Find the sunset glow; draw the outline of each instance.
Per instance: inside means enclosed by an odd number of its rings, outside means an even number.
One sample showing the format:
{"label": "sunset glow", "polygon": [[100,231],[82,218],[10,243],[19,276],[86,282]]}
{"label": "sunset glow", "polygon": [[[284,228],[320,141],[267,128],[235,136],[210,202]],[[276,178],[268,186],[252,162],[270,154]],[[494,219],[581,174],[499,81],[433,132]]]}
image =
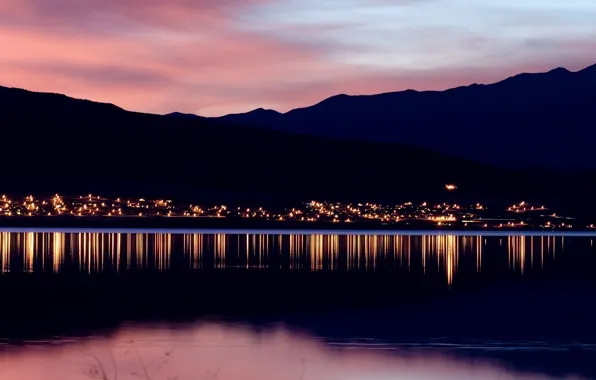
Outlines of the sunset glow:
{"label": "sunset glow", "polygon": [[334,0],[325,2],[284,0],[217,1],[209,0],[87,0],[3,0],[0,5],[0,85],[34,90],[65,93],[71,96],[113,103],[131,110],[160,113],[179,111],[211,116],[263,107],[283,111],[315,103],[337,93],[366,94],[409,89],[441,89],[476,82],[493,82],[523,71],[544,71],[561,65],[573,70],[595,63],[596,3],[588,0],[546,1],[524,0],[519,1],[423,0],[396,1]]}
{"label": "sunset glow", "polygon": [[[97,372],[109,379],[136,379],[135,374],[148,367],[148,373],[159,372],[159,379],[176,378],[195,378],[229,380],[259,379],[264,380],[307,380],[323,378],[329,380],[381,380],[399,378],[427,380],[439,377],[448,380],[485,380],[503,378],[546,380],[552,378],[546,375],[517,373],[495,364],[462,360],[445,355],[420,352],[416,355],[408,355],[397,347],[376,345],[366,346],[348,346],[343,350],[335,349],[310,336],[282,329],[272,329],[260,333],[244,327],[230,327],[219,324],[208,324],[181,330],[170,330],[153,325],[149,328],[136,328],[117,332],[108,338],[83,340],[78,340],[70,344],[57,344],[33,351],[28,355],[16,352],[0,357],[0,378],[39,379],[44,376],[82,380],[89,379],[89,369],[94,369],[98,362],[103,365]],[[154,365],[144,367],[143,360]],[[160,371],[154,371],[159,365]]]}

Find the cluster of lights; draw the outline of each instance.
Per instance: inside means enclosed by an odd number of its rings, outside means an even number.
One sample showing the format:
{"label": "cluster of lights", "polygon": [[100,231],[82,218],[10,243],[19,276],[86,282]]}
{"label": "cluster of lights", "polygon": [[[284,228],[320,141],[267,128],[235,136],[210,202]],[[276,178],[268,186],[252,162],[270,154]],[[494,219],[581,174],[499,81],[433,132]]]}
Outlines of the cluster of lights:
{"label": "cluster of lights", "polygon": [[[0,216],[50,216],[69,215],[73,216],[142,217],[209,217],[220,218],[231,217],[266,220],[339,223],[374,222],[385,224],[406,223],[427,223],[442,226],[462,225],[467,226],[474,224],[482,228],[520,228],[529,227],[554,228],[573,228],[569,218],[540,212],[548,210],[545,206],[535,207],[524,201],[505,208],[508,216],[502,217],[489,214],[486,206],[480,203],[465,205],[444,203],[432,204],[425,202],[415,204],[411,202],[394,205],[371,203],[350,203],[319,201],[314,200],[299,207],[274,210],[261,207],[229,207],[225,205],[217,205],[209,207],[193,204],[189,205],[178,205],[170,200],[156,200],[115,198],[111,199],[91,194],[75,197],[65,197],[58,194],[51,197],[37,197],[30,195],[20,199],[12,199],[5,195],[0,196]],[[595,229],[595,225],[590,225],[586,228]]]}
{"label": "cluster of lights", "polygon": [[375,221],[386,223],[399,223],[404,222],[419,221],[435,223],[439,225],[449,225],[456,222],[470,220],[477,216],[477,210],[483,210],[486,208],[480,204],[465,207],[457,204],[449,204],[445,203],[433,205],[430,205],[426,202],[415,204],[411,202],[395,205],[387,205],[372,203],[361,203],[355,204],[349,203],[313,201],[307,204],[307,214],[313,218],[320,220],[324,220],[331,219],[336,222]]}
{"label": "cluster of lights", "polygon": [[536,207],[524,201],[521,202],[513,205],[507,208],[507,211],[519,213],[533,212],[538,211],[544,211],[548,209],[543,205],[539,207]]}
{"label": "cluster of lights", "polygon": [[0,196],[0,215],[7,216],[57,216],[61,215],[82,216],[129,216],[158,215],[172,215],[172,210],[174,210],[173,202],[169,200],[160,200],[148,201],[144,199],[132,200],[123,200],[120,198],[110,199],[90,194],[86,196],[70,197],[66,197],[56,194],[51,197],[36,197],[32,195],[26,196],[22,201],[11,199],[5,195]]}

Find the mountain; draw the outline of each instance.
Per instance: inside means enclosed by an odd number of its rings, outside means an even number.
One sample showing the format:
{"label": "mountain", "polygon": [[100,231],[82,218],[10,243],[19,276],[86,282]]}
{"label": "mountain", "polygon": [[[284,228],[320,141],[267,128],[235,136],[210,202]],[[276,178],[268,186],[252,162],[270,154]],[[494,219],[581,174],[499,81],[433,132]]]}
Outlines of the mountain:
{"label": "mountain", "polygon": [[[260,108],[245,113],[235,114],[229,114],[219,119],[227,123],[269,127],[277,125],[278,123],[282,123],[283,118],[283,114],[274,110],[268,110]],[[296,132],[300,134],[300,131]]]}
{"label": "mountain", "polygon": [[199,119],[206,119],[203,117],[198,115],[185,113],[175,112],[164,115],[167,117],[176,118]]}
{"label": "mountain", "polygon": [[229,123],[255,125],[281,131],[339,138],[353,138],[376,141],[396,142],[423,147],[466,158],[509,167],[531,167],[536,166],[567,169],[596,169],[596,160],[591,152],[592,142],[596,137],[596,65],[577,72],[558,68],[545,73],[517,75],[490,85],[475,84],[442,91],[417,91],[411,90],[373,95],[349,96],[345,94],[334,96],[312,106],[293,110],[284,114],[269,112],[255,112],[223,116],[217,119]]}
{"label": "mountain", "polygon": [[[257,203],[318,198],[365,201],[370,200],[397,201],[443,198],[445,183],[458,184],[457,198],[465,199],[540,199],[585,200],[596,190],[591,176],[545,171],[507,170],[419,147],[408,146],[400,143],[338,139],[275,131],[202,118],[166,116],[129,112],[113,105],[75,99],[56,94],[37,93],[19,89],[0,87],[0,132],[1,192],[13,193],[52,194],[56,192],[64,194],[96,193],[114,196],[163,197],[195,201],[253,202]],[[271,111],[260,110],[254,113],[274,115]]]}
{"label": "mountain", "polygon": [[444,182],[458,180],[469,171],[493,172],[492,168],[418,148],[375,142],[341,141],[325,138],[290,134],[242,126],[232,126],[221,122],[183,115],[155,115],[129,112],[113,105],[69,98],[63,95],[30,92],[25,90],[0,87],[0,159],[2,163],[2,180],[0,192],[41,192],[84,193],[109,192],[115,195],[123,192],[129,195],[181,197],[197,200],[206,197],[236,199],[256,195],[266,199],[285,197],[296,199],[316,197],[361,197],[394,196],[441,188]]}

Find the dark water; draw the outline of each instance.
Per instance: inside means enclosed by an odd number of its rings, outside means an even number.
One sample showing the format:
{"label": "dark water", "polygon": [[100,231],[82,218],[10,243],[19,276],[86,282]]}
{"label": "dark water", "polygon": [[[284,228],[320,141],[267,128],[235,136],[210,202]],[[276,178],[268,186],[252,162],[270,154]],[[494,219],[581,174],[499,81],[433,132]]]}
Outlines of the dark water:
{"label": "dark water", "polygon": [[471,236],[459,235],[207,234],[63,232],[9,232],[0,232],[0,379],[265,379],[505,379],[596,378],[596,250],[592,236]]}

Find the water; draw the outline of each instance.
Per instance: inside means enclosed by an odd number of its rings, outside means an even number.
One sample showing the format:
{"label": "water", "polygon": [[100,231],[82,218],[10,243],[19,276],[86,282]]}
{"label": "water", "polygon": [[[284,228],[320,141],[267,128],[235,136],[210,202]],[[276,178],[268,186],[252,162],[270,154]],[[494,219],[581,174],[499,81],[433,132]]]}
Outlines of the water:
{"label": "water", "polygon": [[592,236],[515,234],[473,235],[462,233],[445,234],[293,233],[182,233],[135,231],[27,231],[6,230],[0,231],[0,379],[131,379],[297,379],[505,379],[596,378],[596,307],[593,297],[596,287],[596,250]]}
{"label": "water", "polygon": [[81,379],[97,378],[94,373],[105,373],[107,378],[219,379],[240,380],[247,379],[278,380],[323,379],[327,380],[372,379],[471,379],[552,379],[548,375],[520,373],[489,362],[474,362],[435,352],[411,353],[397,347],[356,345],[339,347],[330,345],[307,335],[283,329],[274,329],[258,333],[246,327],[215,324],[178,327],[173,326],[127,327],[112,335],[79,340],[48,346],[27,347],[18,352],[7,353],[1,360],[0,377],[8,379]]}
{"label": "water", "polygon": [[592,256],[586,254],[595,250],[592,237],[557,235],[506,234],[472,235],[458,233],[448,234],[394,233],[384,234],[356,233],[334,234],[328,233],[306,234],[292,234],[285,231],[277,234],[171,233],[132,232],[0,232],[0,266],[3,272],[60,272],[73,270],[90,273],[148,270],[166,271],[175,269],[248,268],[291,270],[382,270],[434,272],[445,276],[450,284],[459,270],[482,272],[486,253],[489,257],[488,271],[506,264],[509,272],[522,274],[526,271],[544,271],[546,266],[555,265],[557,251],[564,251],[566,242],[573,245],[560,260],[569,260],[571,254],[578,267],[578,260],[590,260]]}

